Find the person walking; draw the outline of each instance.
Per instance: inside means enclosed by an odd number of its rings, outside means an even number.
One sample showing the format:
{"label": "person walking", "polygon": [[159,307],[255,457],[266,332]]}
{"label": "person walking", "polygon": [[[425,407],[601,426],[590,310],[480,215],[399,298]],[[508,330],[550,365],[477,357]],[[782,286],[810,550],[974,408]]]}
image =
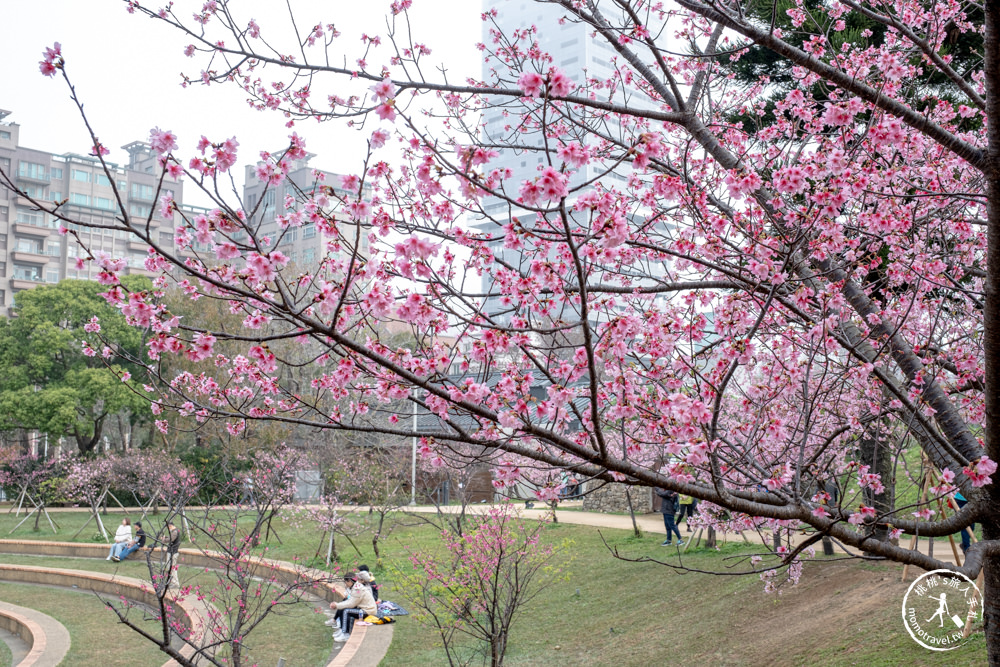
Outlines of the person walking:
{"label": "person walking", "polygon": [[167,554],[168,580],[167,589],[173,588],[180,589],[180,584],[177,572],[177,561],[181,537],[181,531],[172,521],[168,521],[166,525],[168,533],[168,539]]}
{"label": "person walking", "polygon": [[672,535],[676,534],[677,539],[676,546],[682,546],[684,542],[680,533],[676,526],[674,519],[677,512],[677,508],[679,497],[676,491],[661,489],[657,489],[656,493],[661,499],[661,510],[666,530],[666,539],[660,546],[671,546]]}
{"label": "person walking", "polygon": [[696,501],[693,497],[681,494],[679,497],[679,511],[675,518],[675,525],[679,527],[681,520],[686,520],[686,528],[687,532],[691,532],[690,524],[690,520],[694,515],[696,511]]}

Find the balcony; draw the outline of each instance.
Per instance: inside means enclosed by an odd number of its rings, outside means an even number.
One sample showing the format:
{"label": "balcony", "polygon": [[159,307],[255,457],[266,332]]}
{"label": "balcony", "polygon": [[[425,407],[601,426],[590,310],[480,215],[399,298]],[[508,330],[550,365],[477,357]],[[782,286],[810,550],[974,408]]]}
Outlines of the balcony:
{"label": "balcony", "polygon": [[44,172],[40,173],[36,172],[18,171],[16,178],[20,181],[43,184],[50,184],[50,177],[48,172]]}
{"label": "balcony", "polygon": [[150,271],[142,267],[138,267],[129,265],[126,269],[126,275],[142,275],[150,278],[154,278],[160,275],[160,272]]}
{"label": "balcony", "polygon": [[17,291],[27,289],[31,289],[39,285],[45,284],[40,278],[36,279],[27,279],[23,277],[15,277],[11,281],[11,286],[14,291]]}
{"label": "balcony", "polygon": [[14,234],[32,236],[38,238],[47,237],[52,230],[51,228],[38,226],[24,222],[14,222]]}
{"label": "balcony", "polygon": [[40,251],[38,252],[18,250],[16,248],[12,253],[13,260],[16,262],[25,262],[31,264],[43,265],[49,262],[51,258],[50,256]]}

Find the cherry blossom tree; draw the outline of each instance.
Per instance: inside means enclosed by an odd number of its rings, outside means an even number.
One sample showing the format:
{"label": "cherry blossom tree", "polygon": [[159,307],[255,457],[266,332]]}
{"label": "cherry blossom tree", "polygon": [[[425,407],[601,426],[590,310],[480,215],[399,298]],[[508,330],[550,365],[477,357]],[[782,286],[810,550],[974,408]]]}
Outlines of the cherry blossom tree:
{"label": "cherry blossom tree", "polygon": [[475,658],[485,655],[485,662],[494,667],[503,665],[511,628],[534,598],[563,575],[557,560],[567,545],[553,546],[539,543],[546,522],[523,522],[508,502],[491,508],[487,513],[470,515],[466,533],[460,536],[447,531],[440,533],[447,551],[444,557],[417,552],[409,554],[410,569],[397,568],[393,573],[399,589],[419,610],[416,618],[439,633],[450,665],[467,665],[476,662]]}
{"label": "cherry blossom tree", "polygon": [[[173,475],[182,467],[177,460],[162,452],[150,449],[134,450],[114,458],[113,481],[112,487],[128,494],[140,510],[143,520],[151,510],[155,515],[158,503],[164,502],[163,495],[164,487],[162,480],[171,480]],[[175,486],[171,483],[165,486],[171,489]]]}
{"label": "cherry blossom tree", "polygon": [[85,502],[90,511],[88,519],[72,537],[76,538],[92,520],[96,523],[100,531],[101,537],[107,542],[111,540],[99,514],[109,495],[124,509],[111,490],[117,479],[116,473],[120,468],[119,458],[113,454],[89,459],[77,459],[67,463],[68,469],[64,489],[68,499]]}
{"label": "cherry blossom tree", "polygon": [[58,526],[45,508],[52,503],[63,500],[65,466],[63,461],[43,458],[31,453],[13,456],[8,453],[0,470],[0,485],[11,498],[17,497],[8,513],[15,512],[15,516],[19,516],[23,507],[26,513],[25,518],[9,532],[13,533],[34,514],[35,518],[33,529],[37,533],[40,529],[40,520],[43,514],[55,534]]}
{"label": "cherry blossom tree", "polygon": [[348,520],[337,525],[339,533],[347,535],[346,528],[357,534],[366,533],[370,536],[377,567],[382,565],[380,544],[392,531],[396,524],[391,515],[407,502],[409,496],[405,489],[409,479],[406,468],[407,457],[403,458],[403,451],[397,448],[365,448],[350,448],[344,451],[334,482],[336,495],[350,504],[359,506],[358,511],[352,512]]}
{"label": "cherry blossom tree", "polygon": [[[234,434],[255,418],[421,439],[433,451],[483,445],[588,479],[675,490],[701,500],[706,520],[781,530],[808,525],[812,537],[747,571],[795,566],[803,550],[826,535],[878,558],[984,576],[989,662],[1000,666],[1000,489],[992,481],[1000,451],[996,420],[1000,408],[1000,8],[988,3],[970,13],[961,3],[830,1],[814,12],[802,1],[777,18],[733,0],[709,3],[698,0],[553,0],[543,3],[563,16],[535,29],[508,31],[496,11],[484,13],[483,80],[460,82],[427,66],[432,56],[409,25],[410,0],[393,1],[385,30],[366,33],[358,60],[333,25],[260,25],[235,4],[219,0],[154,7],[130,0],[127,8],[174,28],[196,64],[186,83],[238,85],[257,109],[278,111],[289,126],[306,119],[347,122],[370,138],[355,172],[334,186],[286,198],[275,239],[260,231],[259,210],[220,193],[237,158],[236,140],[202,137],[195,155],[182,155],[173,132],[154,128],[149,138],[166,174],[185,176],[215,202],[209,213],[188,216],[164,195],[161,209],[182,219],[173,251],[123,208],[116,228],[151,246],[146,268],[161,274],[150,291],[130,292],[118,282],[125,262],[85,248],[108,284],[107,298],[136,326],[150,328],[149,357],[183,355],[204,368],[168,377],[153,407],[225,420]],[[971,502],[946,520],[934,515],[930,503],[907,508],[877,499],[894,488],[876,461],[857,454],[866,438],[898,454],[918,446],[948,485],[958,487]],[[609,49],[612,76],[571,75],[554,65],[542,38],[560,25],[579,25]],[[175,318],[159,299],[172,282],[198,297],[224,301],[245,318],[239,331],[213,331]],[[979,521],[985,533],[960,568],[898,545],[899,535],[943,536]],[[268,343],[291,339],[324,347],[314,361],[321,370],[307,394],[281,382],[284,363]],[[288,271],[289,258],[276,248],[283,234],[301,225],[316,225],[330,250],[313,272]],[[739,59],[750,45],[773,53],[786,73],[783,96],[774,102],[768,80],[736,81],[722,63]],[[272,187],[282,185],[291,161],[305,154],[305,140],[294,131],[285,152],[262,155],[255,176]],[[503,150],[538,158],[537,174],[521,180],[497,163]],[[984,55],[960,71],[951,64],[947,45],[956,33]],[[40,70],[71,82],[72,64],[55,44],[44,52]],[[414,402],[438,420],[414,431],[405,416],[384,412],[398,401]],[[411,329],[411,343],[387,345],[377,333],[386,321]],[[884,27],[878,39],[842,33],[859,16]],[[774,121],[749,133],[741,121],[773,102]],[[32,200],[65,223],[76,222],[61,204]],[[220,339],[241,344],[239,355],[214,352]],[[104,152],[95,122],[87,125],[99,160]],[[494,109],[500,122],[481,122]]]}

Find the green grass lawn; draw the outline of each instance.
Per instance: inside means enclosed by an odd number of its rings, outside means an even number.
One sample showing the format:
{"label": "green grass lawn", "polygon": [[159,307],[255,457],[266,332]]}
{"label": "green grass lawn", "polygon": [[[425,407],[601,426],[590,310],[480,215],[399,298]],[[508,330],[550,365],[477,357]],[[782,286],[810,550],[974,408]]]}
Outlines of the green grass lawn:
{"label": "green grass lawn", "polygon": [[[53,617],[65,626],[71,637],[71,647],[60,667],[87,667],[126,664],[140,666],[161,665],[170,658],[159,651],[151,644],[138,640],[135,634],[123,625],[117,623],[111,614],[94,594],[58,588],[4,583],[0,588],[0,599],[13,604],[33,609]],[[4,562],[14,562],[14,557],[3,556]],[[10,655],[8,650],[7,657],[9,665]]]}
{"label": "green grass lawn", "polygon": [[[612,557],[609,546],[630,558],[656,557],[675,566],[726,573],[746,568],[745,557],[755,548],[732,542],[716,552],[694,547],[680,558],[675,550],[659,547],[662,535],[635,539],[630,532],[559,524],[546,527],[544,540],[559,543],[571,540],[570,580],[556,583],[528,608],[511,633],[508,664],[516,666],[578,665],[643,666],[657,664],[690,665],[976,665],[985,662],[985,644],[981,633],[961,649],[939,655],[913,643],[901,624],[901,602],[908,583],[900,583],[901,566],[836,560],[808,562],[800,584],[777,594],[764,593],[758,576],[714,576],[682,571],[652,562],[627,563]],[[278,655],[287,659],[288,667],[318,664],[329,651],[332,642],[323,624],[324,617],[303,608],[302,612],[279,618],[251,638],[261,665],[276,664]],[[394,626],[393,644],[382,665],[391,667],[446,664],[437,636],[407,615]],[[385,560],[404,568],[407,549],[438,549],[437,531],[419,519],[402,516],[383,546]],[[270,557],[310,561],[321,544],[321,533],[307,526],[276,525],[279,536],[268,544]],[[365,562],[378,571],[368,538],[355,539],[360,555],[342,538],[338,543],[344,568]],[[110,562],[2,556],[5,562],[33,562],[80,569],[112,570]],[[18,538],[68,539],[86,517],[80,513],[57,514],[62,528],[59,535],[18,530]],[[384,569],[379,577],[384,597],[408,607],[405,591],[397,590]],[[140,577],[142,564],[127,562],[118,566],[121,573]],[[0,513],[0,536],[10,530],[12,517]],[[315,649],[314,653],[291,654],[282,647]],[[110,628],[116,625],[110,615],[97,617]],[[89,527],[79,540],[93,539]]]}
{"label": "green grass lawn", "polygon": [[5,642],[0,641],[0,667],[11,667],[12,663],[12,656],[11,652],[9,648]]}

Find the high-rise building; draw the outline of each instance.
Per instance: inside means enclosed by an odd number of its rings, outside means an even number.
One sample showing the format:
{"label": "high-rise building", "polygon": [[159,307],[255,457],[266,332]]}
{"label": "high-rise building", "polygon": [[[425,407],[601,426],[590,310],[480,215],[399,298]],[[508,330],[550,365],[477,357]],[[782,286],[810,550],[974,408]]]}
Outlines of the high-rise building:
{"label": "high-rise building", "polygon": [[[533,34],[541,49],[552,57],[551,65],[564,72],[578,85],[589,79],[608,80],[614,78],[613,58],[618,54],[603,38],[591,36],[594,28],[579,22],[559,20],[566,14],[560,5],[538,3],[528,0],[483,0],[484,12],[496,10],[495,24],[484,20],[482,37],[485,44],[491,45],[490,31],[498,29],[508,37],[533,25],[538,30]],[[516,199],[518,183],[533,178],[546,160],[544,153],[530,149],[542,147],[542,138],[536,133],[526,136],[517,130],[517,112],[506,105],[491,105],[484,113],[483,139],[488,143],[506,144],[512,141],[527,146],[524,150],[508,148],[499,151],[501,155],[489,163],[491,168],[511,169],[513,176],[508,182],[507,191]],[[517,77],[504,71],[505,64],[495,60],[484,61],[482,75],[485,81],[492,80],[494,69],[504,78],[513,79]],[[506,217],[508,203],[495,199],[485,201],[484,212],[491,217]],[[579,170],[570,183],[578,183],[594,179],[600,175],[600,165],[594,163]],[[635,91],[628,91],[617,96],[635,101],[649,99]],[[605,177],[623,181],[626,177],[612,172]]]}
{"label": "high-rise building", "polygon": [[[606,81],[615,79],[614,59],[618,54],[604,38],[593,36],[594,28],[578,21],[562,20],[566,13],[562,6],[522,0],[483,0],[484,13],[496,9],[495,22],[483,21],[483,38],[488,50],[493,50],[491,31],[498,30],[509,39],[514,34],[532,26],[536,28],[533,38],[553,60],[541,68],[556,67],[581,86],[591,79]],[[544,140],[539,132],[524,133],[518,128],[519,111],[508,102],[489,105],[484,113],[481,137],[485,144],[508,147],[497,150],[501,154],[489,163],[490,168],[510,169],[512,175],[505,183],[506,195],[516,200],[520,183],[535,178],[549,157],[542,149]],[[522,263],[519,252],[504,247],[502,224],[524,212],[506,201],[491,197],[483,201],[484,220],[471,223],[477,232],[488,234],[496,240],[490,243],[494,256],[508,265],[517,266]],[[570,187],[586,182],[599,181],[607,187],[625,182],[631,167],[625,166],[605,173],[607,167],[597,160],[575,171],[570,180]],[[653,105],[649,97],[630,86],[619,86],[613,100],[640,108],[648,108]],[[485,298],[482,311],[498,324],[509,324],[511,314],[498,296]],[[489,83],[497,74],[511,85],[518,75],[506,69],[507,65],[498,59],[489,59],[483,63],[482,78]],[[492,276],[484,274],[482,284],[483,293],[495,293],[497,289]],[[613,119],[601,127],[602,131],[614,133],[617,127]],[[526,49],[531,43],[523,41],[522,48]],[[593,139],[584,136],[583,141],[589,143]]]}
{"label": "high-rise building", "polygon": [[[129,163],[123,166],[108,163],[110,174],[106,173],[97,158],[70,153],[55,154],[19,145],[19,124],[5,120],[11,112],[0,109],[0,167],[23,193],[39,201],[63,202],[59,207],[73,223],[66,223],[56,216],[39,211],[30,199],[0,186],[0,314],[9,315],[18,291],[68,278],[93,279],[100,268],[88,262],[83,269],[76,269],[76,258],[83,251],[70,235],[59,235],[59,227],[64,226],[76,232],[92,253],[103,252],[127,259],[129,273],[143,273],[147,247],[126,231],[110,229],[121,216],[122,204],[132,219],[147,219],[155,241],[169,248],[173,246],[175,219],[160,217],[156,200],[158,186],[161,195],[169,191],[178,204],[183,203],[183,183],[168,176],[160,183],[161,172],[155,154],[144,142],[134,142],[122,148],[129,152]],[[90,228],[89,223],[106,229]]]}
{"label": "high-rise building", "polygon": [[[309,162],[315,155],[308,152],[302,159],[290,160],[290,168],[283,183],[273,187],[257,177],[255,165],[246,165],[245,170],[245,183],[243,193],[243,206],[248,213],[255,213],[251,224],[256,226],[258,238],[265,235],[276,242],[276,247],[304,270],[313,270],[327,253],[326,243],[328,239],[317,229],[316,225],[307,221],[300,226],[290,226],[284,230],[278,224],[279,216],[286,216],[302,205],[301,197],[311,195],[321,187],[329,187],[332,194],[350,199],[357,193],[348,193],[341,186],[341,175],[308,167]],[[359,253],[365,257],[370,253],[367,231],[363,231],[359,236]],[[345,251],[353,247],[354,234],[345,234]],[[233,240],[242,241],[246,239],[239,234]]]}

